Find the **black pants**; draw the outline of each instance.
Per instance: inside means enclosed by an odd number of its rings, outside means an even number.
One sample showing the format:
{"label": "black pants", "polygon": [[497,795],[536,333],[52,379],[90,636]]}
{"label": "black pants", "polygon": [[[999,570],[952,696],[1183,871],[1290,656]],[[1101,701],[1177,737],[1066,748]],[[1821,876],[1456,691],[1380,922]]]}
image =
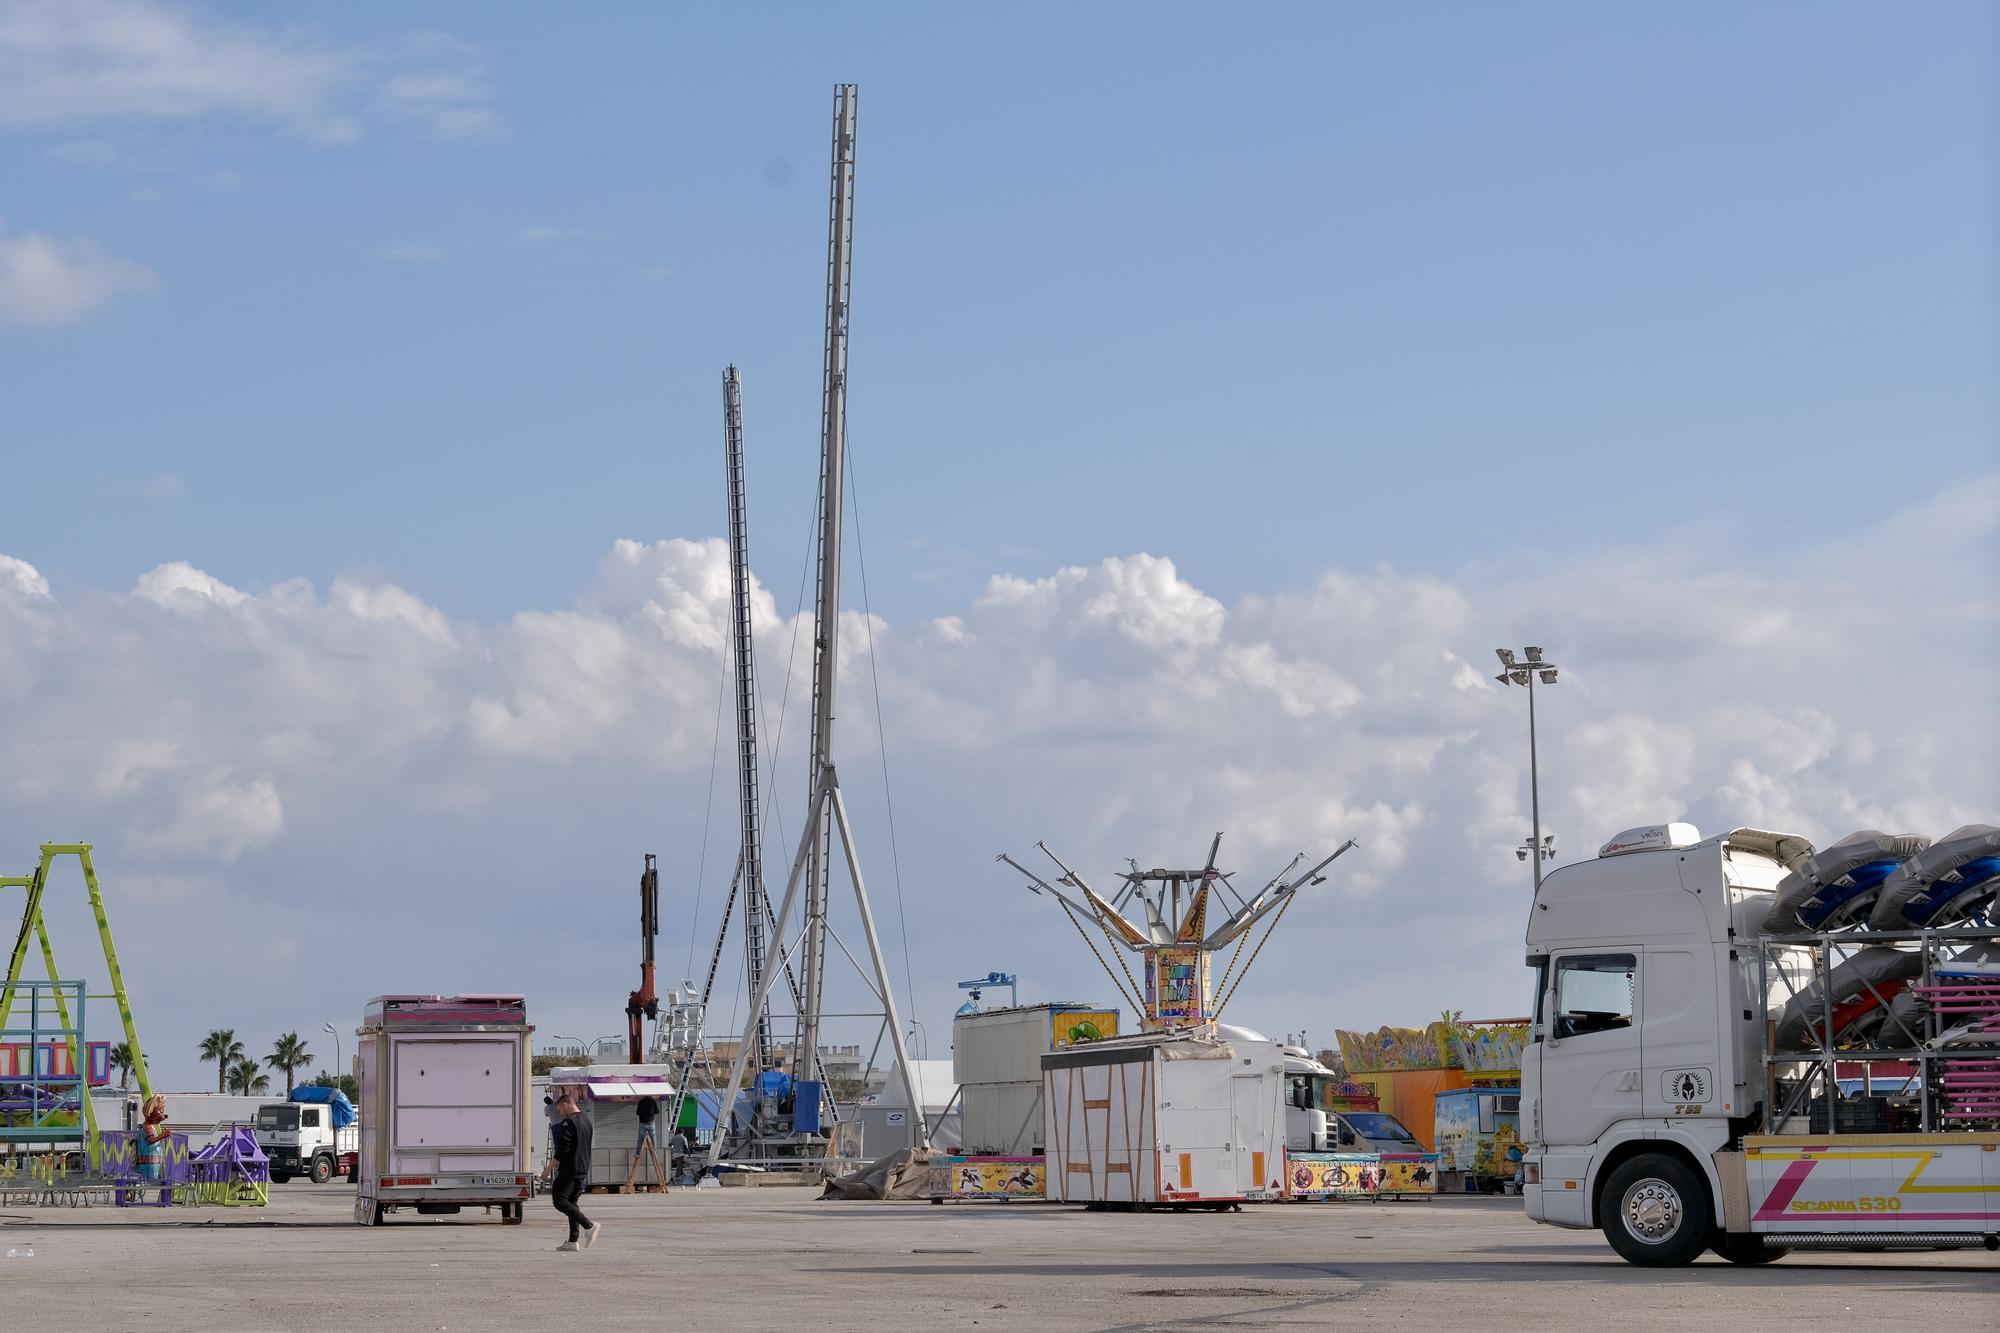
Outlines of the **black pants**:
{"label": "black pants", "polygon": [[585,1177],[558,1174],[553,1183],[550,1199],[555,1209],[569,1219],[569,1241],[574,1242],[580,1238],[580,1229],[592,1225],[578,1206],[578,1198],[586,1183]]}

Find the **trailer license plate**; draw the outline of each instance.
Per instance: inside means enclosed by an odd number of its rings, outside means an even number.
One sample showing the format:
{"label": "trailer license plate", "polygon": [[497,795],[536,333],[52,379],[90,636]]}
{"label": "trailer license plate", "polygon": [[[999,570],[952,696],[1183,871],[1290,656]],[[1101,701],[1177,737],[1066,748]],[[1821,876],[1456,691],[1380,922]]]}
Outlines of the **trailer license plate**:
{"label": "trailer license plate", "polygon": [[516,1178],[512,1175],[483,1175],[474,1177],[473,1183],[480,1186],[512,1186],[516,1184]]}

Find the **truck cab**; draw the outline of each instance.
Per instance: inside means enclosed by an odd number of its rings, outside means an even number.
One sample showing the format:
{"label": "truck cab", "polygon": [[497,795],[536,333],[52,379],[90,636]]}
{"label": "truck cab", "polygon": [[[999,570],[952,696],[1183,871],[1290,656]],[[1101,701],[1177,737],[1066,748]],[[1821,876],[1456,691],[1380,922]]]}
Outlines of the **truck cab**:
{"label": "truck cab", "polygon": [[1374,1110],[1348,1109],[1337,1093],[1347,1086],[1332,1071],[1297,1047],[1285,1046],[1283,1050],[1286,1111],[1286,1146],[1292,1152],[1421,1153],[1427,1151],[1394,1116]]}
{"label": "truck cab", "polygon": [[1529,914],[1526,962],[1535,974],[1536,1005],[1522,1072],[1523,1191],[1527,1214],[1535,1220],[1578,1229],[1602,1225],[1607,1192],[1621,1196],[1629,1163],[1671,1160],[1703,1186],[1672,1201],[1662,1189],[1634,1201],[1639,1228],[1657,1231],[1696,1208],[1719,1228],[1722,1191],[1711,1157],[1753,1124],[1760,1100],[1760,1032],[1767,1016],[1749,955],[1736,941],[1753,938],[1795,842],[1779,835],[1741,829],[1703,842],[1687,824],[1667,824],[1620,834],[1595,858],[1546,875]]}
{"label": "truck cab", "polygon": [[1332,1072],[1299,1047],[1282,1045],[1284,1075],[1286,1148],[1295,1152],[1334,1151],[1330,1141],[1329,1116],[1321,1107],[1321,1087],[1333,1078]]}
{"label": "truck cab", "polygon": [[315,1184],[325,1183],[338,1175],[352,1175],[358,1140],[351,1108],[341,1096],[337,1105],[347,1108],[346,1123],[336,1127],[335,1121],[342,1119],[333,1102],[312,1103],[294,1102],[267,1103],[257,1109],[253,1130],[259,1146],[270,1160],[271,1180],[282,1184],[297,1176],[306,1176]]}

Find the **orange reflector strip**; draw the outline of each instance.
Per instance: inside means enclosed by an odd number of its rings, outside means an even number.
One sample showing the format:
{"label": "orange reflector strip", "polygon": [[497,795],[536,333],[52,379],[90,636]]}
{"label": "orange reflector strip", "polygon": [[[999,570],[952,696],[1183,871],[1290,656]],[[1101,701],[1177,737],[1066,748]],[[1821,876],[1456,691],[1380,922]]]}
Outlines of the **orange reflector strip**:
{"label": "orange reflector strip", "polygon": [[1192,1189],[1192,1177],[1191,1154],[1183,1153],[1178,1156],[1180,1188],[1185,1189]]}
{"label": "orange reflector strip", "polygon": [[1253,1180],[1261,1184],[1265,1177],[1265,1154],[1259,1151],[1252,1154]]}

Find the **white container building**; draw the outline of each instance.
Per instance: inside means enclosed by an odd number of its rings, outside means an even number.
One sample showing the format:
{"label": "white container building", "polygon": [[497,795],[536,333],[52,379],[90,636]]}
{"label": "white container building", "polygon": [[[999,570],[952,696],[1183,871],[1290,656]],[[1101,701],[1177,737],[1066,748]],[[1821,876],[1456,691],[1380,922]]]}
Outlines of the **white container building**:
{"label": "white container building", "polygon": [[1285,1146],[1284,1053],[1278,1042],[1245,1037],[1218,1037],[1186,1033],[1153,1033],[1086,1044],[1042,1055],[1047,1199],[1068,1202],[1217,1207],[1282,1197]]}
{"label": "white container building", "polygon": [[963,1152],[982,1155],[1031,1156],[1043,1151],[1043,1055],[1052,1050],[1066,1049],[1088,1032],[1092,1039],[1116,1036],[1118,1011],[1081,1003],[1055,1002],[961,1013],[954,1020],[952,1074],[960,1090]]}

